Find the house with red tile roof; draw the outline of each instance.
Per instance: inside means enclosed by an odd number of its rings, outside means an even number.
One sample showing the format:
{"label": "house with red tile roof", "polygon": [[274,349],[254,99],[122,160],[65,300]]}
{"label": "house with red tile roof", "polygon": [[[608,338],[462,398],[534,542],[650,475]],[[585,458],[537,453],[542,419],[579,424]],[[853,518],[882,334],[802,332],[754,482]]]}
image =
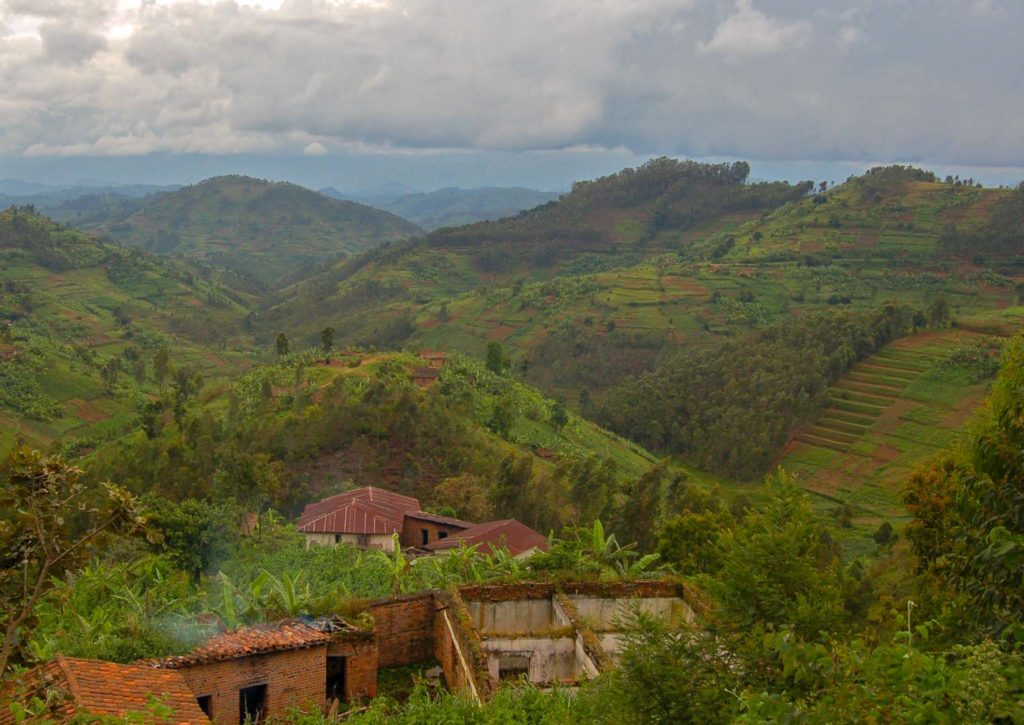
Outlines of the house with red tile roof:
{"label": "house with red tile roof", "polygon": [[433,553],[445,553],[461,546],[477,546],[479,551],[489,553],[504,547],[516,558],[525,558],[538,551],[546,551],[548,547],[546,537],[514,519],[506,519],[478,524],[444,539],[427,545],[425,549]]}
{"label": "house with red tile roof", "polygon": [[233,725],[248,719],[255,723],[286,714],[291,709],[311,711],[322,710],[325,701],[326,655],[331,635],[301,622],[284,622],[245,628],[219,634],[186,654],[150,663],[158,671],[178,671],[212,722]]}
{"label": "house with red tile roof", "polygon": [[48,720],[58,722],[87,722],[90,716],[123,717],[137,714],[144,722],[179,725],[198,725],[210,722],[182,674],[172,670],[162,670],[138,664],[127,665],[95,660],[73,658],[57,655],[54,659],[12,680],[0,689],[0,724],[6,725],[18,722],[11,709],[13,704],[28,705],[33,697],[45,701],[49,695],[51,706],[43,713],[38,713],[27,721]]}
{"label": "house with red tile roof", "polygon": [[305,535],[307,544],[335,545],[345,543],[368,548],[377,548],[392,552],[396,535],[403,547],[421,547],[473,526],[471,522],[424,512],[417,499],[374,487],[364,487],[306,505],[298,524],[298,530]]}

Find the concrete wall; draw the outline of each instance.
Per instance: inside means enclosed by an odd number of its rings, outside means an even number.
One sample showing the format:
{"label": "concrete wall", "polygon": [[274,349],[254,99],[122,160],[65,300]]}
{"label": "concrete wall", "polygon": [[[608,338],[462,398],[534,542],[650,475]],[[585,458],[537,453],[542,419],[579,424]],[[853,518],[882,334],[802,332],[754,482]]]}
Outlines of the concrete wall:
{"label": "concrete wall", "polygon": [[590,596],[569,595],[581,618],[587,621],[596,632],[616,631],[621,628],[616,624],[627,618],[634,609],[638,609],[675,627],[695,621],[695,615],[691,608],[681,599],[677,597],[605,598]]}
{"label": "concrete wall", "polygon": [[556,617],[551,597],[541,599],[530,599],[493,602],[489,601],[472,601],[466,602],[474,627],[485,636],[492,634],[520,634],[543,633],[568,624],[566,620],[560,620]]}
{"label": "concrete wall", "polygon": [[488,658],[488,670],[492,678],[498,678],[503,661],[507,661],[515,667],[521,659],[528,660],[529,680],[534,683],[577,682],[581,677],[583,669],[580,661],[577,656],[575,638],[570,636],[554,638],[533,637],[487,639],[483,640],[483,648]]}
{"label": "concrete wall", "polygon": [[212,721],[219,724],[236,725],[239,721],[239,689],[255,685],[267,685],[267,716],[284,718],[290,708],[301,708],[310,712],[323,710],[326,698],[326,666],[327,644],[313,647],[239,658],[178,668],[196,697],[211,696]]}

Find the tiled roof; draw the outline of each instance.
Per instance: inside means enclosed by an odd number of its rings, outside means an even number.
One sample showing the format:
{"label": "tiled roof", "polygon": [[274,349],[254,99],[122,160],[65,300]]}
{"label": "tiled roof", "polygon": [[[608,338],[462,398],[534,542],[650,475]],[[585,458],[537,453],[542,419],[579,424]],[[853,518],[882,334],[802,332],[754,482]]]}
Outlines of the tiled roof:
{"label": "tiled roof", "polygon": [[443,359],[446,357],[446,353],[442,351],[423,350],[419,354],[420,359]]}
{"label": "tiled roof", "polygon": [[185,655],[175,656],[149,663],[158,668],[171,669],[279,651],[299,649],[330,643],[330,635],[326,632],[296,620],[287,620],[280,623],[242,628],[215,636]]}
{"label": "tiled roof", "polygon": [[59,654],[55,659],[31,671],[8,685],[0,695],[0,724],[14,723],[8,705],[14,697],[23,698],[38,690],[55,688],[64,691],[66,698],[57,708],[57,712],[67,717],[86,715],[120,717],[134,713],[150,715],[150,698],[155,697],[161,705],[172,712],[171,716],[157,721],[147,717],[144,722],[157,722],[178,725],[191,725],[208,724],[209,720],[200,709],[194,695],[179,672],[168,670],[161,670],[139,665],[125,665],[95,660],[67,658]]}
{"label": "tiled roof", "polygon": [[440,541],[429,544],[425,548],[432,551],[446,550],[464,545],[468,546],[479,545],[481,551],[491,551],[496,548],[505,547],[514,557],[533,548],[547,550],[547,541],[544,536],[514,519],[508,519],[479,524]]}
{"label": "tiled roof", "polygon": [[401,532],[406,512],[420,510],[420,502],[416,499],[373,487],[365,487],[338,495],[307,505],[301,515],[298,527],[299,531],[306,533],[392,534]]}
{"label": "tiled roof", "polygon": [[455,518],[438,515],[422,511],[406,512],[405,517],[420,521],[426,521],[444,525],[466,529],[473,527],[473,523]]}

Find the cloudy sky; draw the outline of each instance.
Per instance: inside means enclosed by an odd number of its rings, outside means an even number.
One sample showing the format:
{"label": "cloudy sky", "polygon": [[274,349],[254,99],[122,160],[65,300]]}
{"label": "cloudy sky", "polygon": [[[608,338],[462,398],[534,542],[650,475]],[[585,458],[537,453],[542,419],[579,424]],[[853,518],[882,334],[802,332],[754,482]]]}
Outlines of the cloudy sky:
{"label": "cloudy sky", "polygon": [[420,186],[519,183],[550,188],[660,154],[707,158],[747,158],[763,176],[836,178],[875,162],[900,160],[972,174],[996,184],[1024,179],[1024,2],[1018,0],[86,0],[0,0],[0,174],[53,182],[90,176],[129,181],[182,182],[225,171],[242,171],[308,183],[347,186],[401,179]]}

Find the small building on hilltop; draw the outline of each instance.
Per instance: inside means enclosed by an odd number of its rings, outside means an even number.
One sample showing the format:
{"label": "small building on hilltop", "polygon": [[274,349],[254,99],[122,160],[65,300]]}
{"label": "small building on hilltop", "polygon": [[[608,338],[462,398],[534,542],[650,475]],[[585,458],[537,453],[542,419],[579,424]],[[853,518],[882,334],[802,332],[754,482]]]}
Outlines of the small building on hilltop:
{"label": "small building on hilltop", "polygon": [[299,519],[298,530],[305,535],[307,544],[335,545],[345,543],[368,548],[377,548],[392,552],[396,534],[402,547],[423,547],[471,527],[473,523],[423,512],[417,499],[373,487],[363,487],[307,505]]}
{"label": "small building on hilltop", "polygon": [[422,388],[428,388],[432,385],[437,382],[440,376],[438,370],[432,367],[421,367],[415,369],[412,374],[412,379],[415,384]]}
{"label": "small building on hilltop", "polygon": [[419,354],[420,359],[424,361],[428,367],[438,370],[442,369],[444,367],[446,360],[446,354],[441,351],[422,350]]}
{"label": "small building on hilltop", "polygon": [[423,548],[433,553],[445,553],[461,546],[477,546],[479,551],[492,554],[497,549],[506,548],[513,557],[525,558],[539,551],[546,551],[548,547],[546,537],[514,519],[508,519],[477,524],[442,540],[429,544]]}
{"label": "small building on hilltop", "polygon": [[143,722],[182,725],[198,725],[210,722],[185,679],[179,672],[138,665],[125,665],[102,661],[67,657],[58,654],[54,659],[9,681],[0,688],[0,724],[7,725],[24,721],[17,719],[11,709],[12,704],[28,705],[34,697],[49,703],[45,712],[32,714],[26,721],[73,722],[89,722],[104,717],[116,718],[137,717]]}

